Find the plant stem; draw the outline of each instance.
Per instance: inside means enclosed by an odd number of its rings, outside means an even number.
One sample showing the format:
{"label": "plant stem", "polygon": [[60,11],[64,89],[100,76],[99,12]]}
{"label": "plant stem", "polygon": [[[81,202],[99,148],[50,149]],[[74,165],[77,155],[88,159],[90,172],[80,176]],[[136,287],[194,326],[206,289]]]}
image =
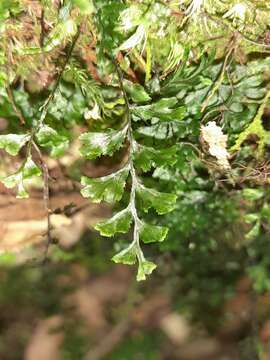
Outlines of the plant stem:
{"label": "plant stem", "polygon": [[81,33],[81,26],[79,26],[77,31],[74,37],[64,62],[62,66],[59,74],[52,90],[49,96],[41,108],[42,110],[41,116],[40,118],[39,125],[42,125],[44,120],[45,119],[47,115],[50,102],[52,101],[58,88],[64,72],[69,61],[71,57],[73,51]]}
{"label": "plant stem", "polygon": [[131,179],[132,185],[131,183],[130,204],[129,204],[131,211],[132,217],[134,221],[134,230],[133,241],[135,242],[138,249],[138,254],[141,254],[139,239],[139,232],[140,220],[138,217],[136,206],[136,189],[138,182],[135,169],[133,160],[134,144],[134,140],[132,132],[132,123],[130,110],[130,106],[127,94],[124,88],[123,81],[123,74],[117,61],[118,60],[113,60],[115,65],[120,87],[125,101],[126,109],[126,113],[128,125],[128,130],[127,132],[129,144],[129,155],[128,162],[130,170]]}
{"label": "plant stem", "polygon": [[43,175],[44,186],[43,193],[44,205],[46,213],[47,221],[47,241],[43,260],[42,262],[44,265],[47,259],[49,247],[52,241],[51,230],[51,221],[50,217],[51,213],[49,202],[50,197],[49,190],[49,173],[47,165],[43,158],[40,150],[37,144],[32,140],[33,147],[34,147],[39,157]]}
{"label": "plant stem", "polygon": [[49,247],[52,242],[51,229],[51,213],[50,204],[49,181],[49,173],[47,165],[43,158],[40,150],[37,144],[33,140],[35,133],[43,123],[47,115],[50,103],[53,99],[56,91],[60,83],[62,76],[69,61],[77,41],[79,38],[81,31],[81,26],[79,26],[77,32],[74,37],[66,57],[59,74],[54,86],[48,98],[43,106],[41,115],[38,126],[35,132],[31,136],[31,140],[34,147],[39,157],[43,173],[44,189],[43,195],[45,208],[47,217],[47,239],[46,246],[42,263],[45,264],[47,260],[48,256]]}

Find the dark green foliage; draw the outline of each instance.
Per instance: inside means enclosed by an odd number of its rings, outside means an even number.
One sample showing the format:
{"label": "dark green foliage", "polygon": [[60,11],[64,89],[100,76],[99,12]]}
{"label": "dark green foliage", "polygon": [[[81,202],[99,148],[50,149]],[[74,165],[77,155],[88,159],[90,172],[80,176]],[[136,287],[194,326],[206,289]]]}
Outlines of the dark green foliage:
{"label": "dark green foliage", "polygon": [[148,211],[150,208],[154,208],[157,212],[157,213],[161,215],[171,211],[174,209],[177,197],[173,194],[166,193],[162,193],[156,190],[148,188],[140,184],[137,189],[137,191],[140,201],[140,203],[144,211]]}
{"label": "dark green foliage", "polygon": [[177,151],[177,147],[173,146],[169,148],[160,150],[150,147],[149,147],[136,143],[135,162],[137,167],[144,171],[149,171],[153,167],[160,167],[164,165],[174,165],[176,161]]}
{"label": "dark green foliage", "polygon": [[178,106],[178,101],[176,97],[170,98],[163,98],[157,102],[150,105],[136,106],[133,110],[133,117],[135,121],[142,120],[146,121],[155,118],[161,121],[179,121],[183,120],[186,114],[186,108],[183,106]]}

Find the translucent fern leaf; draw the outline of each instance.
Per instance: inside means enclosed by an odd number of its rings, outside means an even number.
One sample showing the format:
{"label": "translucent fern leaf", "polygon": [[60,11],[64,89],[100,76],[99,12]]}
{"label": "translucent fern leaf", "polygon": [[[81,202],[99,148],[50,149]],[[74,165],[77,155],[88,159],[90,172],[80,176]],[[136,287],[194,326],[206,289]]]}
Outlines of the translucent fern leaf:
{"label": "translucent fern leaf", "polygon": [[166,238],[168,232],[168,228],[167,227],[154,225],[143,222],[142,221],[139,231],[140,238],[144,243],[161,242]]}
{"label": "translucent fern leaf", "polygon": [[137,143],[135,143],[135,147],[134,156],[136,166],[140,169],[144,171],[149,171],[153,167],[159,167],[165,165],[169,166],[175,164],[177,160],[176,156],[177,150],[177,146],[173,146],[169,148],[160,150],[156,150],[155,148],[151,147],[147,147]]}
{"label": "translucent fern leaf", "polygon": [[30,134],[8,134],[6,135],[0,135],[0,149],[3,149],[11,155],[13,156],[17,155],[20,149],[28,142],[30,138]]}
{"label": "translucent fern leaf", "polygon": [[127,208],[117,213],[111,218],[107,220],[99,222],[100,223],[96,224],[95,229],[99,231],[101,235],[105,236],[110,237],[116,234],[117,233],[127,233],[131,225],[132,219],[131,213],[129,208]]}
{"label": "translucent fern leaf", "polygon": [[123,194],[126,180],[129,172],[129,168],[125,167],[117,172],[110,175],[98,178],[89,178],[85,176],[82,177],[81,182],[84,187],[81,191],[82,196],[86,198],[90,198],[93,202],[98,203],[104,200],[109,203],[112,203],[121,199]]}
{"label": "translucent fern leaf", "polygon": [[85,158],[90,159],[94,159],[102,155],[111,155],[122,146],[124,140],[126,136],[127,130],[127,125],[124,128],[118,131],[114,130],[110,130],[105,133],[92,132],[88,132],[83,134],[79,138],[82,144],[80,149],[81,153]]}
{"label": "translucent fern leaf", "polygon": [[50,151],[50,155],[54,157],[58,157],[63,155],[67,149],[69,145],[69,141],[67,137],[59,133],[54,129],[50,127],[47,125],[43,125],[36,134],[36,138],[39,145],[43,147],[48,148]]}
{"label": "translucent fern leaf", "polygon": [[16,173],[2,179],[1,180],[2,183],[8,188],[17,188],[17,198],[26,198],[30,197],[25,187],[24,181],[29,179],[35,176],[39,176],[41,175],[41,171],[39,167],[35,164],[31,157],[32,156],[29,156],[24,163]]}
{"label": "translucent fern leaf", "polygon": [[143,209],[143,210],[147,212],[150,208],[154,208],[160,216],[161,215],[167,213],[173,210],[174,209],[177,197],[175,194],[167,193],[160,192],[154,189],[145,187],[141,184],[138,184],[138,186],[136,190],[136,194],[138,195],[139,201],[140,204]]}

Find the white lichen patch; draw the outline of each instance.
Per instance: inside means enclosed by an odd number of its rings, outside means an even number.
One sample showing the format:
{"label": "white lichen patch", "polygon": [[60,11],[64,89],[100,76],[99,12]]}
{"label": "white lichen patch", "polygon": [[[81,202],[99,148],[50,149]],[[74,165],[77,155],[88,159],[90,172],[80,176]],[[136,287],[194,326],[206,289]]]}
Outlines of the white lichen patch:
{"label": "white lichen patch", "polygon": [[204,141],[208,144],[209,148],[209,152],[212,156],[216,157],[218,164],[224,169],[229,169],[230,165],[228,160],[229,158],[229,154],[227,150],[227,138],[228,136],[222,132],[222,128],[218,126],[217,126],[215,121],[210,121],[206,126],[202,125],[201,128],[201,134]]}

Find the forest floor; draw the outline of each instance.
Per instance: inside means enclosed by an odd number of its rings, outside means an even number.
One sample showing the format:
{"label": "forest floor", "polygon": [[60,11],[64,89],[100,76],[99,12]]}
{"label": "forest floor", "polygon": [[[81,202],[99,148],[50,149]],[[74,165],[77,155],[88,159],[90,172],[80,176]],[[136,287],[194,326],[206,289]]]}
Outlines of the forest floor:
{"label": "forest floor", "polygon": [[[46,244],[47,222],[42,191],[37,189],[32,191],[30,199],[20,200],[16,199],[13,192],[0,186],[0,250],[1,256],[0,279],[0,360],[30,360],[96,360],[100,359],[117,360],[157,360],[161,359],[198,360],[254,360],[258,358],[254,351],[254,337],[259,338],[269,352],[265,359],[270,359],[270,321],[266,320],[258,325],[256,321],[257,314],[266,319],[270,306],[270,294],[259,297],[254,301],[249,280],[244,274],[236,286],[234,295],[229,299],[215,312],[204,313],[204,308],[199,306],[200,319],[178,304],[178,300],[186,295],[173,288],[175,282],[154,276],[144,283],[136,283],[133,269],[126,266],[118,266],[111,264],[112,242],[107,239],[100,239],[94,231],[88,228],[102,218],[109,216],[111,209],[102,205],[90,204],[80,196],[77,185],[61,176],[61,169],[53,164],[50,170],[51,177],[58,181],[52,181],[50,202],[53,244],[49,248],[49,260],[42,265]],[[88,170],[91,174],[102,175],[107,171],[105,166]],[[211,328],[210,323],[216,324]]]}

